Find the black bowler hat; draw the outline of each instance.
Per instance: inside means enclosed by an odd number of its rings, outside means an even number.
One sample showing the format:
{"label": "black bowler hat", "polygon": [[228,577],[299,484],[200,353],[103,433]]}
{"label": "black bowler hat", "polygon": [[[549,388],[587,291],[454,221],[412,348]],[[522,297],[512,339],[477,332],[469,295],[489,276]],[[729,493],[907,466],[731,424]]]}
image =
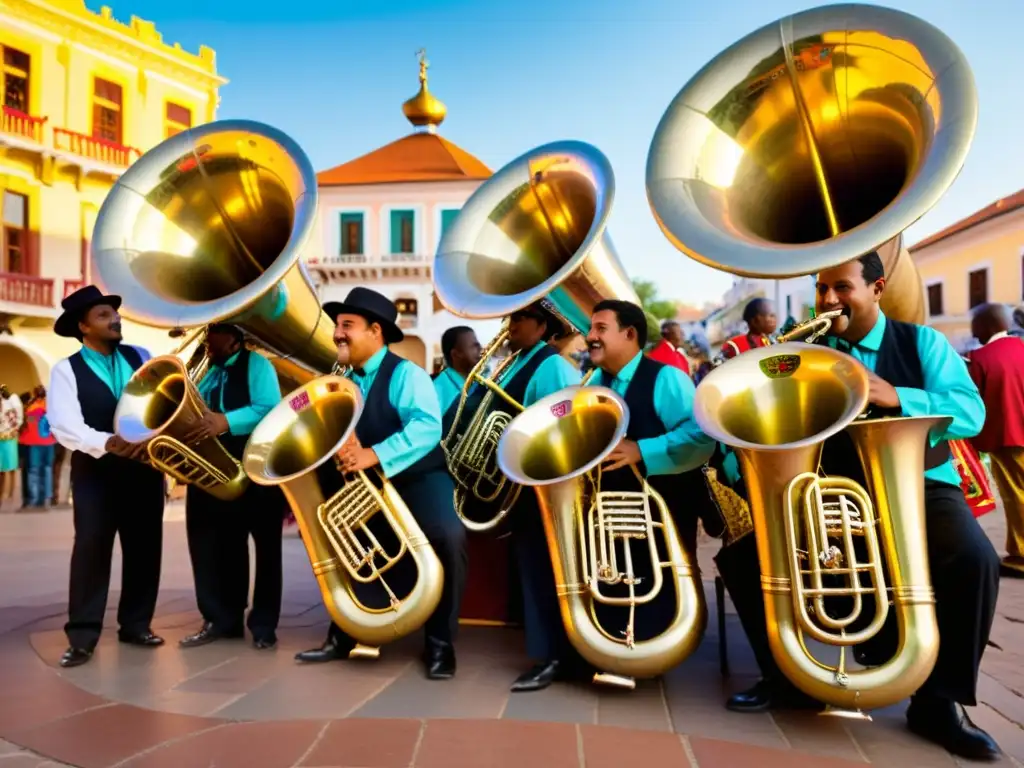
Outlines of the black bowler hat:
{"label": "black bowler hat", "polygon": [[382,327],[385,344],[397,343],[404,339],[404,334],[395,322],[398,314],[395,304],[385,296],[373,290],[361,286],[351,289],[344,302],[328,302],[323,305],[323,309],[334,322],[339,314],[351,314],[360,316],[371,322],[376,322]]}
{"label": "black bowler hat", "polygon": [[62,304],[63,313],[55,321],[54,330],[57,335],[70,338],[82,338],[77,325],[92,307],[103,304],[111,306],[115,311],[121,306],[122,300],[120,296],[114,295],[104,295],[95,285],[87,285],[63,299]]}

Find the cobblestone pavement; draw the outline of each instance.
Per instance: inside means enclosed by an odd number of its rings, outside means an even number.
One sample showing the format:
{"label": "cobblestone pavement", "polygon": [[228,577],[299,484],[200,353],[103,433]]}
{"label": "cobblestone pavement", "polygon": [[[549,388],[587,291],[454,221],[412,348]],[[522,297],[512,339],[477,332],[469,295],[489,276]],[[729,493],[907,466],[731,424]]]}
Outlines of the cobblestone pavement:
{"label": "cobblestone pavement", "polygon": [[[259,653],[243,642],[229,641],[181,652],[175,642],[198,625],[180,503],[167,510],[161,599],[155,627],[169,642],[156,652],[119,646],[107,631],[91,664],[62,671],[55,664],[65,644],[62,632],[72,528],[68,509],[41,514],[0,514],[0,738],[0,768],[79,766],[263,768],[341,768],[561,766],[724,767],[756,763],[758,768],[875,765],[927,768],[958,765],[948,754],[909,735],[903,726],[901,705],[875,713],[874,722],[844,721],[799,713],[735,715],[722,708],[723,697],[755,680],[755,666],[731,606],[724,607],[731,675],[724,679],[719,670],[717,612],[710,582],[717,542],[702,541],[699,554],[711,613],[706,638],[693,657],[659,681],[643,682],[630,694],[562,683],[537,694],[509,696],[508,683],[523,666],[521,635],[515,630],[466,626],[459,642],[459,676],[450,683],[425,682],[416,659],[417,641],[411,638],[388,647],[377,662],[304,667],[292,663],[293,651],[320,642],[326,619],[301,540],[285,539],[285,598],[278,650]],[[1007,754],[999,765],[1021,767],[1024,746],[1024,581],[1003,579],[991,646],[985,656],[975,720],[997,738]],[[1001,552],[1005,535],[1002,513],[996,510],[980,521]],[[115,606],[121,566],[116,561],[110,605]]]}

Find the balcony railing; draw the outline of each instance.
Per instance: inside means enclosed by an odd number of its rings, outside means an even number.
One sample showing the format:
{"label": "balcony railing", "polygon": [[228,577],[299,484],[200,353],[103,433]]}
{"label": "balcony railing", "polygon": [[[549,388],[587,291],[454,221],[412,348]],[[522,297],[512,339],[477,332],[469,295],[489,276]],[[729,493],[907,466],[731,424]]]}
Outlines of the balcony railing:
{"label": "balcony railing", "polygon": [[63,294],[63,298],[67,298],[71,294],[85,286],[85,281],[81,279],[65,279],[63,282],[64,289]]}
{"label": "balcony railing", "polygon": [[100,138],[90,136],[65,129],[55,127],[53,131],[55,149],[67,152],[92,160],[114,166],[127,167],[142,154],[138,149],[127,147],[115,142]]}
{"label": "balcony railing", "polygon": [[54,307],[54,280],[50,278],[43,278],[13,273],[0,273],[0,301],[4,301],[30,305],[49,309]]}
{"label": "balcony railing", "polygon": [[43,143],[43,131],[47,118],[33,116],[3,105],[0,111],[0,132],[20,137],[39,144]]}
{"label": "balcony railing", "polygon": [[414,253],[400,253],[394,254],[388,253],[375,255],[365,254],[336,254],[328,255],[320,259],[311,259],[309,263],[317,263],[325,265],[378,265],[397,266],[405,264],[421,264],[429,262],[431,258],[429,255]]}

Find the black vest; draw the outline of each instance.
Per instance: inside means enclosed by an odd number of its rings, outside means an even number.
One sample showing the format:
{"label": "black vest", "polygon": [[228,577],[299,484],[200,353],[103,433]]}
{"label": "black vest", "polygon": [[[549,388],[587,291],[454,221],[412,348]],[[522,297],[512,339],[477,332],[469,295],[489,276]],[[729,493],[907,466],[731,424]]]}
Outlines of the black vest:
{"label": "black vest", "polygon": [[[917,345],[917,326],[887,318],[882,342],[877,353],[875,373],[894,387],[924,389],[924,378]],[[848,435],[843,431],[824,442],[821,467],[826,474],[843,475],[863,485],[865,481],[859,458]],[[947,441],[942,441],[934,446],[927,445],[925,456],[925,470],[940,466],[950,459],[951,454]],[[900,410],[881,408],[871,405],[867,412],[870,418],[897,417],[901,415]],[[815,343],[823,344],[827,343],[824,338]]]}
{"label": "black vest", "polygon": [[[221,379],[221,384],[209,394],[210,400],[207,404],[211,411],[219,413],[232,411],[252,405],[248,376],[251,352],[242,347],[234,364],[223,369],[227,375]],[[249,435],[234,435],[226,432],[216,438],[235,459],[242,459]],[[223,411],[221,405],[223,394]]]}
{"label": "black vest", "polygon": [[[356,435],[361,445],[365,447],[376,445],[402,430],[403,426],[398,412],[390,401],[389,393],[391,381],[395,371],[402,364],[413,365],[389,350],[385,355],[377,371],[374,381],[365,397],[364,407],[356,427]],[[396,488],[418,476],[426,473],[445,469],[446,465],[443,451],[438,442],[429,453],[391,479]]]}

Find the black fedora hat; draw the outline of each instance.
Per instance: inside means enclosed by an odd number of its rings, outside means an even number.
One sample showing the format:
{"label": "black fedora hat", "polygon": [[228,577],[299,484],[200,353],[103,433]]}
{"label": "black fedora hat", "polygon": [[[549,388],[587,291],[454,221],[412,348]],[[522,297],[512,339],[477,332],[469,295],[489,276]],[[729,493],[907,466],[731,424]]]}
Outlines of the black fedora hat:
{"label": "black fedora hat", "polygon": [[339,314],[353,314],[363,317],[370,322],[376,322],[382,327],[385,344],[397,343],[404,339],[404,334],[395,322],[398,314],[395,304],[385,296],[368,288],[359,286],[352,289],[343,302],[328,302],[323,305],[323,309],[334,322]]}
{"label": "black fedora hat", "polygon": [[113,295],[104,295],[95,285],[87,285],[64,298],[61,304],[63,311],[54,323],[54,330],[57,335],[70,338],[80,338],[78,324],[88,310],[95,306],[102,304],[109,305],[116,311],[121,305],[122,301],[121,296]]}

